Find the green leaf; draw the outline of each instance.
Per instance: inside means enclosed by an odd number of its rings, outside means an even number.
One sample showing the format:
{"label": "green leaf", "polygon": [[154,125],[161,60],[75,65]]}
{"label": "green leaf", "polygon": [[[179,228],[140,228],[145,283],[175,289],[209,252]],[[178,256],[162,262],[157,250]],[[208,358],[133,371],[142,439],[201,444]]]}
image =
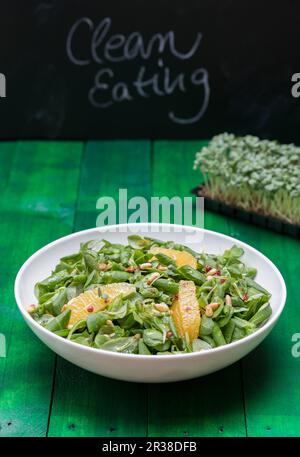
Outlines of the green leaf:
{"label": "green leaf", "polygon": [[223,255],[222,256],[222,260],[228,261],[234,259],[238,259],[244,254],[244,250],[241,248],[235,245],[234,245],[229,249],[224,251]]}
{"label": "green leaf", "polygon": [[269,303],[265,303],[265,304],[261,306],[261,307],[256,313],[250,320],[249,322],[253,324],[254,326],[258,326],[264,322],[270,317],[272,313],[272,309]]}
{"label": "green leaf", "polygon": [[87,325],[86,319],[82,319],[75,324],[73,326],[69,332],[68,335],[68,339],[71,339],[72,335],[76,332],[78,331],[82,331],[86,329]]}
{"label": "green leaf", "polygon": [[144,339],[140,339],[138,343],[138,353],[142,355],[151,355],[151,353],[148,348],[145,344],[143,340]]}
{"label": "green leaf", "polygon": [[[219,317],[223,312],[224,306],[223,302],[214,312],[212,318],[215,319]],[[216,299],[213,300],[220,303],[221,301],[222,303],[222,299],[220,299],[216,298]]]}
{"label": "green leaf", "polygon": [[55,316],[59,315],[61,311],[63,306],[68,302],[67,291],[66,287],[61,287],[63,288],[60,288],[54,293],[50,299],[45,302],[44,303],[44,307],[47,312],[47,313],[51,314]]}
{"label": "green leaf", "polygon": [[87,277],[87,279],[84,285],[84,289],[86,290],[90,285],[95,284],[99,284],[100,282],[100,272],[93,270]]}
{"label": "green leaf", "polygon": [[99,330],[98,335],[108,335],[115,338],[117,337],[121,337],[125,336],[125,330],[121,328],[121,327],[110,322],[109,324],[104,324]]}
{"label": "green leaf", "polygon": [[44,314],[34,317],[36,315],[33,315],[33,316],[38,323],[44,327],[45,327],[47,323],[53,319],[53,315],[49,314]]}
{"label": "green leaf", "polygon": [[207,350],[212,348],[210,344],[209,344],[203,340],[199,339],[195,339],[192,343],[192,348],[193,352],[198,352],[203,350]]}
{"label": "green leaf", "polygon": [[188,265],[185,265],[177,269],[178,272],[184,279],[192,281],[197,285],[202,285],[206,280],[205,276],[200,272],[192,267]]}
{"label": "green leaf", "polygon": [[77,285],[75,286],[69,286],[66,288],[67,296],[67,302],[81,294],[83,292],[83,288],[81,285]]}
{"label": "green leaf", "polygon": [[228,305],[224,305],[223,310],[222,316],[220,317],[219,317],[218,321],[217,321],[220,328],[222,328],[227,325],[230,320],[231,319],[234,312],[234,308],[232,306]]}
{"label": "green leaf", "polygon": [[250,267],[246,268],[246,274],[249,278],[254,279],[257,273],[257,269],[253,267]]}
{"label": "green leaf", "polygon": [[150,298],[155,298],[159,297],[159,290],[155,287],[148,286],[144,286],[142,285],[139,289],[139,293],[141,294],[143,298],[149,299]]}
{"label": "green leaf", "polygon": [[63,270],[56,273],[54,273],[50,276],[44,280],[40,282],[35,285],[35,294],[38,300],[46,293],[55,291],[58,287],[65,285],[66,281],[73,278],[72,277],[66,270]]}
{"label": "green leaf", "polygon": [[222,328],[222,332],[227,344],[228,344],[231,342],[233,335],[233,334],[235,327],[235,323],[231,320]]}
{"label": "green leaf", "polygon": [[155,281],[155,288],[168,294],[174,295],[178,293],[179,291],[179,285],[175,282],[171,280],[160,278]]}
{"label": "green leaf", "polygon": [[54,332],[55,334],[64,338],[68,338],[67,337],[69,333],[69,329],[60,329],[62,330],[58,330]]}
{"label": "green leaf", "polygon": [[70,339],[70,341],[72,341],[78,344],[91,347],[93,344],[92,335],[90,335],[86,330],[85,332],[76,334],[73,334]]}
{"label": "green leaf", "polygon": [[129,236],[128,237],[128,242],[131,247],[135,249],[142,249],[150,246],[151,242],[151,241],[142,237],[138,235],[131,235]]}
{"label": "green leaf", "polygon": [[264,288],[252,279],[250,278],[246,278],[246,282],[248,286],[253,288],[261,292],[269,297],[272,295]]}
{"label": "green leaf", "polygon": [[111,340],[109,335],[105,334],[103,334],[99,332],[96,336],[94,341],[94,345],[99,348],[100,348],[107,342]]}
{"label": "green leaf", "polygon": [[87,326],[88,330],[90,333],[94,332],[98,332],[101,327],[105,324],[107,320],[110,320],[110,317],[108,313],[104,312],[100,312],[96,313],[88,314],[87,319]]}
{"label": "green leaf", "polygon": [[210,335],[212,333],[214,325],[214,321],[210,318],[208,317],[204,314],[201,319],[200,332],[200,336]]}
{"label": "green leaf", "polygon": [[213,328],[212,333],[213,338],[216,345],[217,346],[221,346],[226,344],[226,341],[221,330],[219,326],[215,323]]}
{"label": "green leaf", "polygon": [[245,329],[241,328],[240,328],[237,326],[235,326],[233,332],[231,342],[237,341],[245,337],[246,336],[246,332]]}
{"label": "green leaf", "polygon": [[176,267],[176,262],[170,257],[166,255],[161,253],[157,253],[156,255],[155,253],[155,258],[158,260],[161,265],[169,266],[170,265],[174,265],[172,266]]}
{"label": "green leaf", "polygon": [[157,350],[158,351],[162,352],[167,350],[170,348],[171,344],[170,340],[164,340],[163,334],[160,331],[149,328],[150,329],[145,329],[143,335],[143,340],[146,345]]}
{"label": "green leaf", "polygon": [[66,328],[69,322],[71,314],[71,310],[67,309],[59,315],[55,317],[54,317],[47,322],[45,326],[46,329],[52,331],[50,332],[55,332]]}
{"label": "green leaf", "polygon": [[105,311],[110,315],[110,319],[120,319],[124,318],[127,314],[128,310],[128,300],[124,300],[121,296],[117,296],[108,306]]}
{"label": "green leaf", "polygon": [[201,335],[201,339],[207,343],[213,348],[214,347],[216,347],[216,345],[212,337],[207,335],[203,335],[202,337]]}
{"label": "green leaf", "polygon": [[127,316],[121,319],[118,319],[118,324],[119,322],[120,327],[126,330],[132,328],[135,324],[136,321],[135,320],[133,313],[129,313]]}
{"label": "green leaf", "polygon": [[246,334],[249,334],[253,332],[255,328],[255,325],[249,321],[242,319],[238,317],[233,317],[232,320],[235,324],[237,328],[244,330]]}
{"label": "green leaf", "polygon": [[138,351],[138,339],[134,336],[132,337],[124,337],[113,339],[104,343],[101,347],[101,349],[109,351],[125,353],[137,353]]}
{"label": "green leaf", "polygon": [[149,260],[153,258],[153,254],[144,253],[144,252],[138,249],[134,251],[133,255],[133,259],[136,264],[136,265],[140,265],[140,264],[149,262]]}
{"label": "green leaf", "polygon": [[100,279],[101,283],[106,284],[116,283],[121,282],[125,282],[129,280],[131,276],[131,274],[124,271],[107,271],[109,272],[104,272],[100,273]]}

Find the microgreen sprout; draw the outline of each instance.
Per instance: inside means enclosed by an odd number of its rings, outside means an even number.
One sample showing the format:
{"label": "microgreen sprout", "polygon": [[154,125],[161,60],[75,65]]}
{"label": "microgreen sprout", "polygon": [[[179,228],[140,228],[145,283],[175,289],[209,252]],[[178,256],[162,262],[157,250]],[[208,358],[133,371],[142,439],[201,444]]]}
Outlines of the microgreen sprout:
{"label": "microgreen sprout", "polygon": [[300,148],[292,144],[281,144],[276,141],[261,140],[257,137],[249,135],[242,137],[237,137],[233,134],[223,133],[212,138],[209,144],[196,154],[194,168],[201,170],[204,180],[204,191],[207,196],[248,211],[252,211],[279,218],[287,222],[300,225]]}

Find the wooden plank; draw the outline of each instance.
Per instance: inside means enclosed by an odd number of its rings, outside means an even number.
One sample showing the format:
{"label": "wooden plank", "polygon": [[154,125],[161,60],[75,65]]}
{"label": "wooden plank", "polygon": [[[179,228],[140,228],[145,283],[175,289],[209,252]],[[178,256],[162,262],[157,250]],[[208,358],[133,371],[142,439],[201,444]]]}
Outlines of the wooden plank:
{"label": "wooden plank", "polygon": [[[245,436],[245,430],[242,389],[239,363],[209,376],[185,382],[165,385],[150,385],[149,390],[149,436]],[[201,179],[200,172],[191,170],[195,153],[206,142],[194,141],[175,142],[159,141],[154,144],[153,175],[153,194],[161,196],[165,195],[170,197],[177,195],[181,197],[190,196],[190,190],[198,184]],[[227,233],[231,230],[225,217],[211,213],[205,212],[205,227]]]}
{"label": "wooden plank", "polygon": [[242,362],[245,393],[245,401],[248,436],[300,436],[300,393],[299,389],[300,367],[299,359],[293,357],[291,352],[292,346],[292,335],[299,332],[299,301],[298,294],[299,272],[300,244],[297,240],[270,231],[234,221],[233,226],[233,235],[260,250],[272,260],[281,271],[286,282],[288,293],[286,307],[276,327],[263,343]]}
{"label": "wooden plank", "polygon": [[[104,378],[90,373],[59,359],[57,369],[52,411],[48,436],[145,436],[147,429],[147,386],[140,384],[127,383]],[[128,188],[128,196],[139,195],[146,197],[150,196],[150,142],[144,141],[105,141],[88,143],[84,156],[82,171],[75,230],[94,227],[99,210],[96,210],[96,200],[102,196],[109,196],[118,199],[118,188]]]}
{"label": "wooden plank", "polygon": [[1,315],[0,332],[5,335],[7,348],[7,358],[0,358],[0,436],[45,436],[46,434],[51,397],[54,363],[54,354],[41,343],[26,326],[17,308],[13,295],[13,285],[16,273],[25,259],[37,249],[56,238],[69,233],[72,229],[82,149],[81,143],[68,142],[64,143],[25,142],[17,145],[12,169],[6,190],[1,199],[0,208],[1,213],[0,246],[2,261],[0,265],[1,303],[2,310]]}
{"label": "wooden plank", "polygon": [[[13,161],[15,154],[17,142],[1,142],[0,145],[0,190],[3,198],[4,191],[6,187],[9,180],[10,175]],[[1,379],[3,378],[5,362],[5,357],[2,355],[7,352],[7,340],[4,341],[5,347],[1,348],[0,369],[0,386],[1,384]],[[1,334],[1,343],[3,343],[3,335],[6,337],[2,332]],[[0,333],[2,330],[2,325],[0,325]],[[1,215],[0,224],[2,217],[2,213]],[[0,285],[1,283],[1,277],[0,279]],[[1,238],[1,231],[0,236]]]}
{"label": "wooden plank", "polygon": [[11,169],[15,151],[16,146],[16,142],[1,142],[0,145],[0,192],[3,192],[6,186],[9,179]]}
{"label": "wooden plank", "polygon": [[78,198],[78,204],[77,208],[75,230],[82,230],[96,226],[96,220],[99,212],[96,208],[96,202],[99,197],[107,196],[112,197],[118,202],[119,198],[119,189],[127,189],[129,198],[133,196],[143,196],[147,198],[150,194],[151,154],[150,142],[146,141],[104,141],[100,142],[92,142],[88,143],[82,170],[80,192]]}

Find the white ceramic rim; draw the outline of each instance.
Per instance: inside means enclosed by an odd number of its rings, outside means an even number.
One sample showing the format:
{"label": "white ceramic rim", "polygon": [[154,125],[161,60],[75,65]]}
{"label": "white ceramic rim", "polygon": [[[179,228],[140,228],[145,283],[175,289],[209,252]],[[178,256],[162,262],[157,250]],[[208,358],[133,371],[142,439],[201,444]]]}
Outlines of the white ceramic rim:
{"label": "white ceramic rim", "polygon": [[191,230],[198,230],[205,233],[210,233],[218,237],[224,238],[234,243],[238,242],[239,246],[247,249],[253,252],[266,262],[275,270],[283,292],[282,299],[276,312],[272,314],[268,321],[261,327],[253,333],[240,340],[215,348],[185,354],[155,355],[126,354],[80,345],[81,350],[90,353],[110,355],[116,359],[121,358],[151,360],[156,359],[163,360],[187,358],[195,358],[205,356],[209,353],[221,353],[245,344],[255,339],[275,323],[281,314],[284,308],[287,294],[285,282],[278,268],[262,253],[246,243],[224,234],[217,232],[201,228],[177,224],[159,223],[129,223],[127,224],[119,224],[94,228],[80,231],[60,238],[44,246],[27,259],[20,269],[16,277],[14,288],[15,297],[19,309],[25,321],[29,320],[34,327],[46,337],[49,336],[58,342],[68,345],[71,348],[78,347],[78,343],[65,339],[44,328],[33,319],[29,315],[22,306],[19,292],[21,276],[26,268],[42,253],[50,249],[64,240],[74,238],[81,234],[86,234],[99,230],[99,234],[103,231],[116,230],[120,228],[145,226],[168,227]]}

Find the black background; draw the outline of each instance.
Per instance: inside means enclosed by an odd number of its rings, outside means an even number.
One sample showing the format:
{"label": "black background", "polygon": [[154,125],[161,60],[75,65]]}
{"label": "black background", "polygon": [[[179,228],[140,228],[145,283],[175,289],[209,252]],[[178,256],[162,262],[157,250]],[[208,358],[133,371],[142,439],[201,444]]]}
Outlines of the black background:
{"label": "black background", "polygon": [[[215,134],[226,130],[241,134],[252,133],[264,138],[274,138],[286,142],[300,142],[300,100],[291,96],[291,75],[300,71],[300,49],[299,30],[300,2],[296,0],[275,1],[239,0],[119,0],[72,0],[18,1],[1,1],[0,28],[0,72],[5,74],[7,83],[7,98],[0,98],[0,139],[29,138],[208,138]],[[102,67],[93,63],[85,67],[76,67],[68,58],[66,52],[66,39],[71,26],[79,17],[90,17],[96,25],[107,16],[113,18],[110,34],[121,33],[127,35],[134,31],[141,31],[146,42],[156,32],[165,33],[174,29],[179,50],[189,49],[198,31],[204,35],[199,50],[190,62],[179,62],[166,53],[163,60],[175,74],[183,71],[188,74],[198,67],[205,67],[209,74],[210,95],[209,106],[201,120],[191,125],[176,125],[168,117],[168,111],[172,110],[187,115],[198,112],[201,95],[198,87],[190,87],[184,96],[178,92],[166,97],[152,96],[146,99],[137,98],[130,102],[122,102],[105,109],[92,107],[88,100],[88,91],[92,87],[95,73]],[[113,65],[117,81],[132,82],[142,61],[137,60]],[[89,42],[85,39],[76,43],[78,54],[86,53]],[[157,54],[146,64],[153,73],[157,70]]]}

